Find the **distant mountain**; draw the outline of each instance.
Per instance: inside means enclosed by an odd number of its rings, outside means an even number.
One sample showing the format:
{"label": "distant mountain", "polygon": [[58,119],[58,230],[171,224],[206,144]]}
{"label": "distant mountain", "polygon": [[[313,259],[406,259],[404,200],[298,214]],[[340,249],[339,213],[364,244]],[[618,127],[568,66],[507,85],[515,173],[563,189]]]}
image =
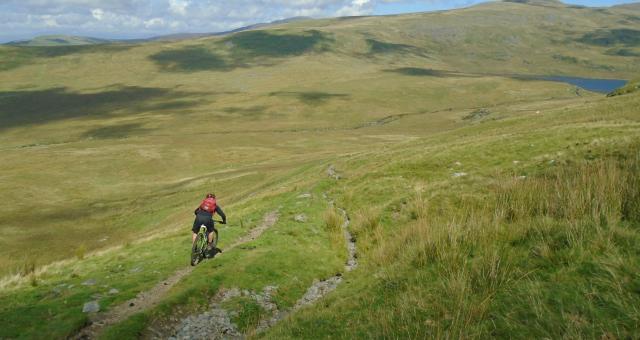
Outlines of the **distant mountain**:
{"label": "distant mountain", "polygon": [[565,6],[561,1],[557,0],[505,0],[502,2],[519,3],[520,3],[532,5],[555,6],[559,7],[563,7]]}
{"label": "distant mountain", "polygon": [[32,39],[8,42],[4,45],[19,46],[75,46],[113,43],[117,42],[122,43],[136,43],[154,41],[176,41],[190,39],[195,39],[204,37],[219,36],[230,34],[253,29],[269,27],[276,25],[283,24],[312,19],[308,17],[294,17],[285,19],[278,20],[267,23],[260,23],[242,27],[228,31],[211,33],[179,33],[140,39],[102,39],[89,37],[62,35],[49,35],[39,36]]}
{"label": "distant mountain", "polygon": [[138,41],[173,41],[190,39],[206,37],[227,35],[248,30],[268,27],[280,24],[285,24],[300,21],[309,20],[312,18],[306,17],[293,17],[285,19],[278,20],[267,23],[261,23],[250,25],[227,31],[212,33],[181,33],[166,35],[159,36],[146,39],[141,39]]}
{"label": "distant mountain", "polygon": [[625,4],[613,6],[613,8],[615,8],[633,11],[638,12],[640,12],[640,2],[636,2],[636,3]]}
{"label": "distant mountain", "polygon": [[43,36],[39,36],[32,39],[28,40],[15,41],[7,43],[7,45],[20,46],[68,46],[89,45],[110,43],[114,41],[112,40],[100,39],[96,38],[76,36],[60,35],[47,35]]}

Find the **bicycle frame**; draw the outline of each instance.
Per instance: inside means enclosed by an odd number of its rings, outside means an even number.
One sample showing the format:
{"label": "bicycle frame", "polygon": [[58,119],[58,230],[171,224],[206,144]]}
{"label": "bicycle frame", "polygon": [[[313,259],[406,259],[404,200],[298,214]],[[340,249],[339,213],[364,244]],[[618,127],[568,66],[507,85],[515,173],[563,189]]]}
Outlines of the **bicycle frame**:
{"label": "bicycle frame", "polygon": [[198,248],[201,249],[205,249],[207,245],[208,241],[207,236],[207,227],[201,224],[200,228],[196,242],[198,242]]}

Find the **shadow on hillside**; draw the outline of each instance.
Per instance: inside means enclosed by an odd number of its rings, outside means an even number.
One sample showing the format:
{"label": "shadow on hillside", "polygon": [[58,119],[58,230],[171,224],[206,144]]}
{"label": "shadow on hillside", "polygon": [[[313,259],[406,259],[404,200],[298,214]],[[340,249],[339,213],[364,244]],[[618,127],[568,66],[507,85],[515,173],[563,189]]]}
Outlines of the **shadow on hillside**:
{"label": "shadow on hillside", "polygon": [[241,32],[224,39],[224,43],[232,46],[231,51],[234,57],[239,57],[249,59],[266,57],[279,58],[301,55],[312,51],[316,48],[324,49],[329,47],[325,44],[334,41],[326,35],[328,34],[315,30],[306,31],[302,34],[275,34],[265,31],[253,31]]}
{"label": "shadow on hillside", "polygon": [[105,53],[113,53],[122,52],[137,46],[133,44],[101,44],[99,45],[60,46],[12,46],[0,47],[0,71],[10,70],[20,66],[37,63],[43,59],[60,57],[74,54]]}
{"label": "shadow on hillside", "polygon": [[179,49],[163,51],[148,57],[157,64],[163,71],[174,72],[221,71],[229,71],[237,68],[248,67],[252,65],[272,65],[275,59],[302,55],[306,53],[327,51],[332,40],[324,33],[312,29],[301,34],[289,34],[273,33],[265,31],[250,31],[237,33],[218,42],[213,46],[200,45],[196,46],[190,46]]}
{"label": "shadow on hillside", "polygon": [[124,124],[108,126],[101,127],[89,130],[81,136],[85,138],[102,139],[120,139],[129,137],[133,135],[140,135],[151,131],[151,129],[143,128],[141,123],[130,123]]}
{"label": "shadow on hillside", "polygon": [[191,72],[211,70],[217,70],[222,71],[231,70],[233,67],[220,57],[212,53],[203,46],[190,46],[182,49],[162,51],[148,57],[152,60],[165,71],[176,72]]}
{"label": "shadow on hillside", "polygon": [[628,29],[613,29],[607,30],[599,29],[594,32],[588,33],[577,39],[576,41],[586,44],[600,46],[623,45],[627,47],[633,47],[640,46],[640,30]]}
{"label": "shadow on hillside", "polygon": [[640,16],[634,15],[625,15],[626,20],[638,22],[640,22]]}
{"label": "shadow on hillside", "polygon": [[369,49],[368,55],[371,56],[381,54],[401,53],[406,54],[413,54],[417,55],[426,56],[421,49],[411,45],[395,43],[383,42],[378,40],[372,39],[366,39]]}
{"label": "shadow on hillside", "polygon": [[468,74],[451,71],[440,70],[436,70],[423,68],[407,67],[391,69],[385,70],[385,72],[390,72],[408,76],[414,76],[437,77],[443,78],[448,77],[463,77],[474,78],[481,77],[478,75]]}
{"label": "shadow on hillside", "polygon": [[326,104],[330,99],[337,98],[345,98],[351,96],[347,94],[340,94],[321,92],[316,91],[304,92],[293,92],[279,91],[277,92],[273,92],[268,95],[273,96],[287,96],[294,97],[304,103],[308,105],[319,105]]}
{"label": "shadow on hillside", "polygon": [[336,20],[341,21],[347,21],[361,19],[368,18],[372,16],[362,15],[359,16],[357,15],[354,16],[348,16],[335,18]]}
{"label": "shadow on hillside", "polygon": [[264,116],[268,114],[267,109],[269,107],[258,105],[260,106],[244,107],[228,107],[223,109],[224,112],[232,114],[237,114],[244,117],[250,117],[255,118]]}
{"label": "shadow on hillside", "polygon": [[65,88],[53,88],[44,90],[0,92],[0,130],[27,125],[37,125],[55,121],[77,118],[86,118],[105,117],[117,115],[137,114],[143,112],[154,110],[172,109],[178,107],[182,109],[199,104],[201,101],[191,100],[195,96],[202,96],[202,93],[190,93],[161,88],[149,88],[133,86],[111,86],[100,92],[92,93],[80,93],[72,92]]}
{"label": "shadow on hillside", "polygon": [[606,55],[620,56],[627,57],[640,57],[640,53],[634,51],[626,48],[621,48],[617,49],[613,48],[615,49],[610,49],[605,52]]}

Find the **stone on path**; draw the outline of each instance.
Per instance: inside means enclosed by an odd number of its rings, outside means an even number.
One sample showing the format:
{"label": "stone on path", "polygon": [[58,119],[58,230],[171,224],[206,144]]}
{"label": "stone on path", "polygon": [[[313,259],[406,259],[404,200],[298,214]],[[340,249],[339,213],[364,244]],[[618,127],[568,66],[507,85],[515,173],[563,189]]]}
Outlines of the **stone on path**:
{"label": "stone on path", "polygon": [[339,174],[337,172],[334,166],[330,164],[327,170],[327,174],[328,176],[337,180],[338,180],[341,178]]}
{"label": "stone on path", "polygon": [[85,313],[95,313],[99,311],[100,310],[100,306],[98,301],[96,300],[92,301],[91,301],[84,304],[83,309],[82,311]]}

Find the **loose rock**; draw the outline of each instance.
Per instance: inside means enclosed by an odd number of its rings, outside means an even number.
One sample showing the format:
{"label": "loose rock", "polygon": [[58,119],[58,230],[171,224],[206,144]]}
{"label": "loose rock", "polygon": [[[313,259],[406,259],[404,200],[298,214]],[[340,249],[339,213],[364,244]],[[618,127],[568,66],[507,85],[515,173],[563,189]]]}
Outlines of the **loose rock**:
{"label": "loose rock", "polygon": [[96,284],[98,282],[94,279],[89,279],[82,283],[82,285],[87,286],[91,286]]}
{"label": "loose rock", "polygon": [[85,313],[95,313],[99,311],[100,310],[100,306],[98,301],[94,300],[95,301],[91,301],[84,304],[83,309],[82,311]]}
{"label": "loose rock", "polygon": [[328,176],[337,180],[338,180],[341,178],[339,174],[337,172],[334,166],[330,164],[327,170],[327,174]]}
{"label": "loose rock", "polygon": [[468,115],[463,118],[465,120],[477,120],[485,117],[491,114],[491,111],[485,108],[482,108],[475,110]]}
{"label": "loose rock", "polygon": [[303,223],[307,221],[307,216],[304,214],[297,214],[294,218],[295,221],[298,222]]}

